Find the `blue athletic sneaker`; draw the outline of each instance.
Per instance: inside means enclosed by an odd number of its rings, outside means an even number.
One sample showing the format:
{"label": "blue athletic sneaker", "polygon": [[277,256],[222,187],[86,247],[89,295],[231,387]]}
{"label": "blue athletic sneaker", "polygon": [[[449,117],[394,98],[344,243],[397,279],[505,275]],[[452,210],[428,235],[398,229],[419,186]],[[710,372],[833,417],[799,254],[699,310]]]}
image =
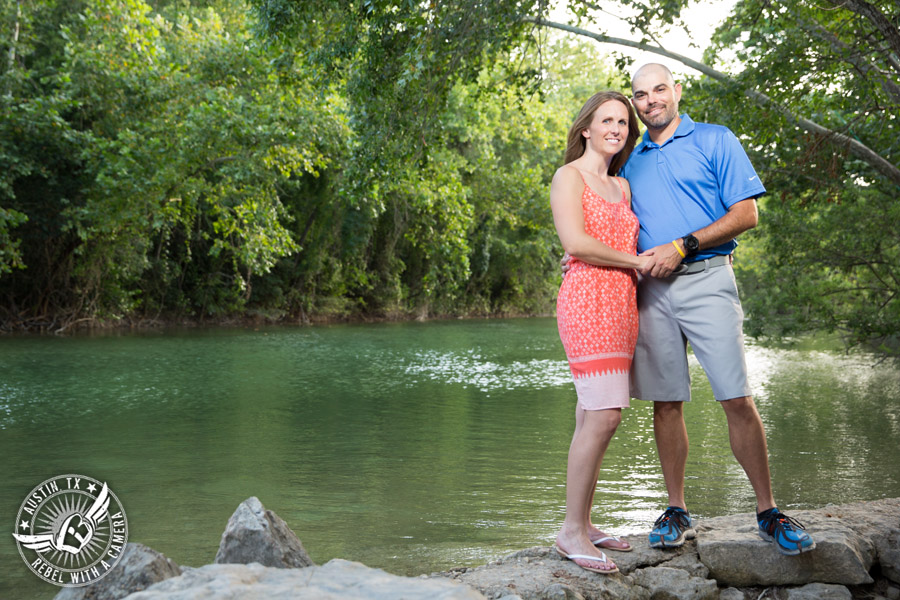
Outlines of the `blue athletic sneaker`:
{"label": "blue athletic sneaker", "polygon": [[649,535],[650,546],[654,548],[673,548],[683,546],[685,539],[693,539],[695,535],[692,519],[687,511],[679,507],[670,506],[655,523]]}
{"label": "blue athletic sneaker", "polygon": [[797,555],[815,548],[815,541],[804,531],[805,527],[798,521],[780,512],[776,507],[757,514],[760,538],[770,542],[775,542],[776,546],[781,553],[787,555]]}

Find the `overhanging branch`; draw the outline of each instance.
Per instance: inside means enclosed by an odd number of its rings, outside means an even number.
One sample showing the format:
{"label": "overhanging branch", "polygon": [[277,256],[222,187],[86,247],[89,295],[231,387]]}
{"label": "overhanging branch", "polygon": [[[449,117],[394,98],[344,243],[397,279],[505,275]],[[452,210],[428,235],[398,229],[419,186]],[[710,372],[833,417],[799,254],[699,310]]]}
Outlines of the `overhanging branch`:
{"label": "overhanging branch", "polygon": [[[828,137],[837,144],[847,146],[851,153],[868,164],[895,184],[900,186],[900,169],[858,140],[820,125],[815,122],[795,114],[788,108],[777,102],[765,94],[753,89],[744,89],[744,94],[759,104],[776,110],[789,120],[808,132]],[[536,17],[524,16],[523,20],[541,26],[557,29],[593,39],[600,42],[631,47],[673,59],[702,73],[715,80],[738,85],[736,81],[728,75],[690,58],[652,45],[589,31],[581,28]]]}
{"label": "overhanging branch", "polygon": [[879,32],[887,42],[894,53],[900,55],[900,30],[883,14],[874,6],[864,0],[829,0],[835,7],[847,9],[867,19]]}

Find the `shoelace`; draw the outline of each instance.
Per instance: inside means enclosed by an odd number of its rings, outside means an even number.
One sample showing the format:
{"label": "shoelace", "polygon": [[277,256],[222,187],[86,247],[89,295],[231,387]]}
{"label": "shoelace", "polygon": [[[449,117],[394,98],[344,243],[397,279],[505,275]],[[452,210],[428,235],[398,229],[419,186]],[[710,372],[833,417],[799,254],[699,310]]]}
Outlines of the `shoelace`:
{"label": "shoelace", "polygon": [[777,523],[781,523],[785,529],[793,529],[795,528],[805,530],[805,526],[797,520],[780,512],[773,512],[762,519],[763,525],[767,533],[772,534],[774,531]]}
{"label": "shoelace", "polygon": [[654,524],[654,528],[658,527],[671,519],[675,520],[679,526],[685,529],[689,527],[689,522],[687,514],[674,508],[667,508],[661,517],[660,516]]}

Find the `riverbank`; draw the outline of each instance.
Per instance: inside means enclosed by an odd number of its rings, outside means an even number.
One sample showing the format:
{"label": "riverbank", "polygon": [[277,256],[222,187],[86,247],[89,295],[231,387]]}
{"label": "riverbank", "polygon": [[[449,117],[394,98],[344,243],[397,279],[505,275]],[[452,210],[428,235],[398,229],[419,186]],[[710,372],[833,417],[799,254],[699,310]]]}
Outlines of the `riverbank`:
{"label": "riverbank", "polygon": [[21,334],[54,335],[78,333],[102,333],[137,332],[171,329],[186,329],[210,327],[237,328],[249,328],[267,326],[306,326],[344,324],[365,324],[398,322],[456,320],[476,320],[518,318],[549,317],[555,316],[553,312],[536,313],[514,312],[486,313],[481,312],[455,313],[392,312],[388,313],[322,313],[291,315],[278,311],[251,311],[244,314],[213,317],[159,316],[132,316],[117,318],[92,318],[0,319],[0,334]]}
{"label": "riverbank", "polygon": [[621,600],[737,600],[770,598],[789,599],[838,599],[897,600],[900,596],[900,497],[792,512],[816,539],[816,550],[794,557],[783,556],[756,535],[751,513],[702,520],[697,523],[698,537],[679,549],[662,551],[649,548],[645,535],[625,536],[634,547],[631,553],[611,553],[621,572],[613,576],[590,573],[559,557],[551,547],[537,547],[521,550],[480,567],[456,569],[414,577],[401,577],[338,558],[316,567],[299,539],[284,521],[253,496],[241,504],[226,525],[214,563],[197,568],[179,566],[161,554],[139,544],[130,544],[118,568],[92,587],[63,589],[56,600],[94,599],[165,600],[201,598],[352,598],[361,599],[416,598],[521,600],[615,598]]}

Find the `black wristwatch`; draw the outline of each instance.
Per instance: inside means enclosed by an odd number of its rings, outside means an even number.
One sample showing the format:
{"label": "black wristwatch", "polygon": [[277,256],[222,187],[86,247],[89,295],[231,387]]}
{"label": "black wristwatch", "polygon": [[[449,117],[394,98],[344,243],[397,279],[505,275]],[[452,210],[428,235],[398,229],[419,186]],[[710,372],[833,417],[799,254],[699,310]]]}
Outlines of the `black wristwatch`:
{"label": "black wristwatch", "polygon": [[682,239],[685,250],[686,257],[690,257],[696,254],[699,250],[699,241],[693,234],[689,234],[683,237]]}

